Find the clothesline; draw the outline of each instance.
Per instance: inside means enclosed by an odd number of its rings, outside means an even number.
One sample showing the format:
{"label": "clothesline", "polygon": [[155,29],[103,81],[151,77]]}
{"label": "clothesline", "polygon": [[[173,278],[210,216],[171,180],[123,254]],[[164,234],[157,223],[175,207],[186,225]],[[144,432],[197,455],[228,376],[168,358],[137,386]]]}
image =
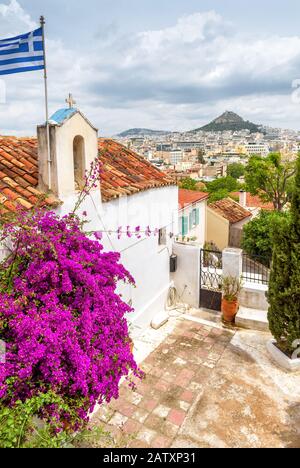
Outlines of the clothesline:
{"label": "clothesline", "polygon": [[[100,233],[106,234],[106,235],[111,246],[114,251],[118,251],[122,253],[149,239],[149,235],[144,238],[138,240],[138,241],[124,249],[120,251],[115,246],[112,240],[112,234],[120,234],[120,230],[108,230],[105,225],[101,216],[98,210],[98,208],[92,196],[90,195],[98,218],[100,221],[104,229],[102,230],[94,231],[93,234]],[[146,236],[146,232],[150,233],[147,229],[146,231],[137,231],[131,232],[132,236],[139,234],[145,234]],[[170,223],[160,228],[161,229],[166,229],[170,227],[170,226],[174,227],[174,221],[170,222]],[[170,238],[174,236],[174,232],[170,232],[169,234]],[[159,233],[159,229],[155,228],[157,229],[153,232],[156,232],[156,237]],[[122,231],[121,234],[127,234],[127,229],[126,231]],[[183,209],[179,211],[182,213]],[[151,230],[151,234],[152,236],[152,232]]]}

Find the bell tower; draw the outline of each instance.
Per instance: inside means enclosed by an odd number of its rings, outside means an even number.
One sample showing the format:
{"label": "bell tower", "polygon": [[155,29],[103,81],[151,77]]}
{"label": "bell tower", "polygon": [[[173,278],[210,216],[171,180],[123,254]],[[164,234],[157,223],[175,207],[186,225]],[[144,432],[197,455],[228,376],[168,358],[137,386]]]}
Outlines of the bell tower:
{"label": "bell tower", "polygon": [[[85,171],[90,169],[91,164],[98,156],[98,131],[80,111],[75,106],[75,101],[70,93],[66,101],[68,107],[56,111],[49,120],[50,148],[50,163],[48,158],[47,129],[46,124],[37,127],[38,141],[39,181],[39,188],[45,192],[51,191],[57,197],[63,201],[75,196],[81,190],[84,183],[84,179]],[[96,189],[100,194],[100,186]],[[51,180],[51,189],[49,186],[49,180]],[[51,169],[51,177],[48,176]]]}

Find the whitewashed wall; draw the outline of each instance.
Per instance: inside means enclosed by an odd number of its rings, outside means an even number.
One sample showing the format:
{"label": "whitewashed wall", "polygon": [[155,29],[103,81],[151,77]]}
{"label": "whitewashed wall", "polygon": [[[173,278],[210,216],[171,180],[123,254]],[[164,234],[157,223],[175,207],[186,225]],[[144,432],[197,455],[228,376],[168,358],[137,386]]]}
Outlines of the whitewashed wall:
{"label": "whitewashed wall", "polygon": [[128,239],[125,235],[119,241],[116,234],[109,236],[104,236],[103,243],[106,250],[116,250],[122,252],[122,262],[136,280],[136,288],[128,285],[120,286],[120,291],[124,296],[125,300],[132,300],[135,311],[131,318],[139,327],[150,323],[153,317],[159,312],[164,310],[168,292],[171,285],[169,259],[172,252],[173,239],[168,235],[172,232],[175,236],[178,232],[178,187],[167,187],[165,188],[153,189],[128,197],[102,204],[104,225],[105,230],[115,230],[120,226],[133,228],[140,226],[143,231],[149,226],[152,230],[166,227],[167,237],[167,242],[166,246],[159,246],[158,237],[151,236],[147,238],[143,235],[140,241],[135,237]]}
{"label": "whitewashed wall", "polygon": [[[125,235],[119,240],[116,233],[104,233],[102,243],[106,251],[116,251],[121,252],[121,261],[136,280],[136,289],[130,285],[120,285],[119,290],[125,301],[132,301],[135,311],[129,318],[139,327],[149,324],[154,316],[165,308],[165,304],[171,283],[169,268],[169,258],[172,253],[172,247],[173,241],[168,234],[178,234],[178,187],[173,186],[148,190],[128,197],[124,197],[102,204],[98,192],[94,191],[81,207],[80,212],[86,211],[91,221],[85,229],[93,231],[116,231],[120,225],[125,231],[129,225],[133,230],[139,225],[143,231],[149,226],[152,230],[166,227],[167,235],[167,246],[159,246],[158,236],[146,238],[143,234],[141,241],[134,236],[130,239]],[[68,197],[57,211],[62,215],[69,212],[74,205],[77,197]]]}
{"label": "whitewashed wall", "polygon": [[173,247],[173,253],[177,255],[178,259],[178,264],[177,271],[171,276],[180,298],[180,302],[185,303],[192,307],[199,308],[200,290],[200,256],[201,246],[196,246],[179,244],[175,243]]}

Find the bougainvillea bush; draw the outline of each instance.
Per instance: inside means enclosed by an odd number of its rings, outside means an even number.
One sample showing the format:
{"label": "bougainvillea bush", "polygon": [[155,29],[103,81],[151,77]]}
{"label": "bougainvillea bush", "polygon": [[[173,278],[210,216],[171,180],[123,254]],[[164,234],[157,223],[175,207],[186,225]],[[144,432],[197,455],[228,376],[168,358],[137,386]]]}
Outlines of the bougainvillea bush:
{"label": "bougainvillea bush", "polygon": [[117,253],[105,253],[102,246],[96,238],[90,238],[83,232],[81,223],[74,214],[61,218],[52,212],[39,211],[33,214],[19,213],[14,221],[4,226],[3,238],[10,237],[12,245],[11,254],[2,265],[0,281],[0,339],[6,343],[6,362],[0,364],[0,393],[1,403],[10,406],[50,391],[63,398],[64,405],[48,404],[40,409],[39,416],[52,423],[58,431],[68,426],[75,429],[82,427],[97,403],[117,398],[120,379],[125,376],[130,379],[129,375],[142,376],[131,353],[126,315],[131,309],[116,292],[118,281],[135,282],[127,270],[119,262],[121,256]]}

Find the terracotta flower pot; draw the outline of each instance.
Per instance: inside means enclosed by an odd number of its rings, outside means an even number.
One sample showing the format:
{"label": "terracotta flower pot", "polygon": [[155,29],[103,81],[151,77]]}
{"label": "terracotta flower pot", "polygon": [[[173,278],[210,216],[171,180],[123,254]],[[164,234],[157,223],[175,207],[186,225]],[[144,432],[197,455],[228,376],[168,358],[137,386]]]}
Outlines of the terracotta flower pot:
{"label": "terracotta flower pot", "polygon": [[222,301],[222,309],[223,317],[226,322],[234,322],[236,316],[238,311],[239,305],[237,300],[235,301],[229,301],[223,298]]}

